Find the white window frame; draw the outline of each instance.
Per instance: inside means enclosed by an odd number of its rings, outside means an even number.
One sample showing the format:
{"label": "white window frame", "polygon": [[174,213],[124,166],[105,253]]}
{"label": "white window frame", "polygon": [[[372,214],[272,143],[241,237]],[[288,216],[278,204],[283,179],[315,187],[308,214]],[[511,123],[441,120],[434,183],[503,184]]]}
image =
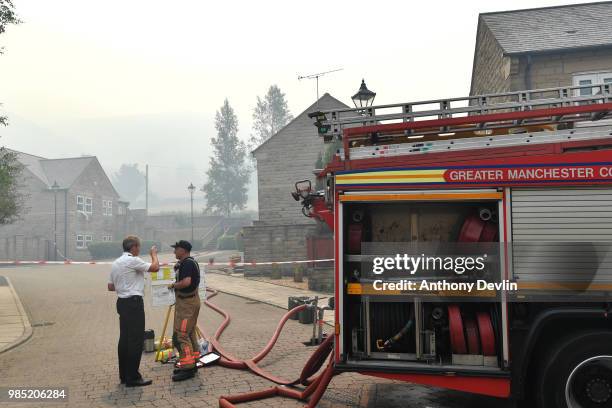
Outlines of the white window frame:
{"label": "white window frame", "polygon": [[93,199],[90,197],[85,197],[85,213],[90,214],[94,213],[93,212]]}
{"label": "white window frame", "polygon": [[113,214],[113,201],[111,200],[102,200],[103,210],[103,215],[106,216],[112,216]]}
{"label": "white window frame", "polygon": [[111,242],[112,240],[112,236],[110,235],[104,235],[102,238],[103,242]]}
{"label": "white window frame", "polygon": [[80,211],[85,213],[86,214],[92,214],[93,212],[93,198],[87,196],[81,195],[77,195],[76,197],[77,207],[77,211]]}
{"label": "white window frame", "polygon": [[93,241],[93,236],[90,234],[77,234],[76,237],[76,248],[79,249],[86,249],[89,243]]}
{"label": "white window frame", "polygon": [[[594,72],[588,72],[576,73],[572,75],[573,86],[595,84],[608,83],[612,83],[612,71],[598,71]],[[586,90],[584,89],[574,91],[576,96],[584,96],[593,95],[595,91],[593,88],[589,94],[581,93]],[[580,84],[584,81],[591,81],[588,83]]]}
{"label": "white window frame", "polygon": [[76,197],[77,207],[77,211],[85,211],[85,197],[81,195],[77,195]]}

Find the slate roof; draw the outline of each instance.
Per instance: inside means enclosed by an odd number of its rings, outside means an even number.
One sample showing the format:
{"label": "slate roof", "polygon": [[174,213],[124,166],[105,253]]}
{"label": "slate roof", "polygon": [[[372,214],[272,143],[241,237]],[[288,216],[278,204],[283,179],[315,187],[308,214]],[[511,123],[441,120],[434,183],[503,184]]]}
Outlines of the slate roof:
{"label": "slate roof", "polygon": [[49,159],[17,151],[12,150],[17,156],[17,160],[25,166],[33,175],[39,179],[49,188],[56,182],[60,188],[70,188],[72,185],[83,172],[90,163],[98,159],[94,156],[87,156],[71,158],[53,159]]}
{"label": "slate roof", "polygon": [[487,13],[481,13],[479,23],[484,22],[507,55],[557,51],[606,46],[612,46],[612,1],[589,3],[521,10]]}
{"label": "slate roof", "polygon": [[[295,122],[304,118],[310,113],[317,110],[317,103],[318,105],[318,109],[322,110],[339,108],[348,108],[348,106],[328,93],[326,93],[315,102],[294,118],[276,133],[260,145],[255,148],[251,153],[253,155],[261,148],[269,143],[274,141],[278,136],[282,134],[285,129],[289,127]],[[313,122],[313,134],[317,132]]]}
{"label": "slate roof", "polygon": [[82,173],[89,164],[97,158],[89,156],[90,157],[84,157],[60,159],[55,159],[41,160],[41,165],[47,177],[48,183],[53,184],[55,180],[62,187],[70,187]]}

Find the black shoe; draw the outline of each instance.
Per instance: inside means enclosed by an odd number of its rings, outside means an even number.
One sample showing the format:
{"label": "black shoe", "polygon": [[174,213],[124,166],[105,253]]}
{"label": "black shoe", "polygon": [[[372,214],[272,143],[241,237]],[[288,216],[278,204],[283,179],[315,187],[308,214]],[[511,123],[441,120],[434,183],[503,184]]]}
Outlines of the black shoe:
{"label": "black shoe", "polygon": [[147,386],[151,384],[152,384],[152,380],[144,380],[143,378],[139,378],[141,379],[126,382],[126,387],[134,387]]}
{"label": "black shoe", "polygon": [[186,380],[194,377],[197,370],[198,369],[189,369],[185,370],[181,370],[177,373],[172,376],[172,381],[176,381],[174,382]]}
{"label": "black shoe", "polygon": [[[181,371],[185,371],[187,370],[183,370],[179,368],[175,368],[173,371],[173,374],[177,374],[181,372]],[[198,369],[202,367],[200,365],[199,367],[197,363],[194,369],[193,367],[193,370],[194,372],[198,370]]]}

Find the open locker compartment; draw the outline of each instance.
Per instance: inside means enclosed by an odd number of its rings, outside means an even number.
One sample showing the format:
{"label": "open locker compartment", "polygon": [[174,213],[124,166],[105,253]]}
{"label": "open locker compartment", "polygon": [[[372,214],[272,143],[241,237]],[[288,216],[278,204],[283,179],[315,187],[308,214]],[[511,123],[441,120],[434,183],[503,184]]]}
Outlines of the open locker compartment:
{"label": "open locker compartment", "polygon": [[[408,244],[425,243],[432,246],[485,242],[499,250],[500,222],[500,199],[466,200],[460,198],[451,200],[420,200],[369,202],[365,201],[345,202],[342,210],[343,304],[341,322],[343,329],[343,355],[346,364],[386,366],[398,369],[424,365],[443,368],[458,366],[468,370],[494,370],[501,367],[502,345],[501,304],[494,301],[481,302],[459,297],[423,297],[413,293],[378,294],[368,290],[355,295],[349,288],[354,285],[369,286],[377,278],[367,266],[377,248],[381,248],[391,242]],[[500,274],[500,256],[492,256],[487,262],[496,263],[495,273]],[[403,278],[400,273],[386,277],[391,280]]]}

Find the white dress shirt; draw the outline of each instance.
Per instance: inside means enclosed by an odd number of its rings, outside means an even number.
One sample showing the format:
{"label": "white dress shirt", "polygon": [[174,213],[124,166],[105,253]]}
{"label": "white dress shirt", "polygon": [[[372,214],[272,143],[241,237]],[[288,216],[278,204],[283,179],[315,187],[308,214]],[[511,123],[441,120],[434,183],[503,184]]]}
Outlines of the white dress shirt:
{"label": "white dress shirt", "polygon": [[134,256],[128,252],[124,252],[121,257],[118,258],[113,262],[109,282],[113,284],[116,292],[119,298],[127,298],[135,295],[144,296],[144,273],[148,271],[151,265],[140,258]]}

